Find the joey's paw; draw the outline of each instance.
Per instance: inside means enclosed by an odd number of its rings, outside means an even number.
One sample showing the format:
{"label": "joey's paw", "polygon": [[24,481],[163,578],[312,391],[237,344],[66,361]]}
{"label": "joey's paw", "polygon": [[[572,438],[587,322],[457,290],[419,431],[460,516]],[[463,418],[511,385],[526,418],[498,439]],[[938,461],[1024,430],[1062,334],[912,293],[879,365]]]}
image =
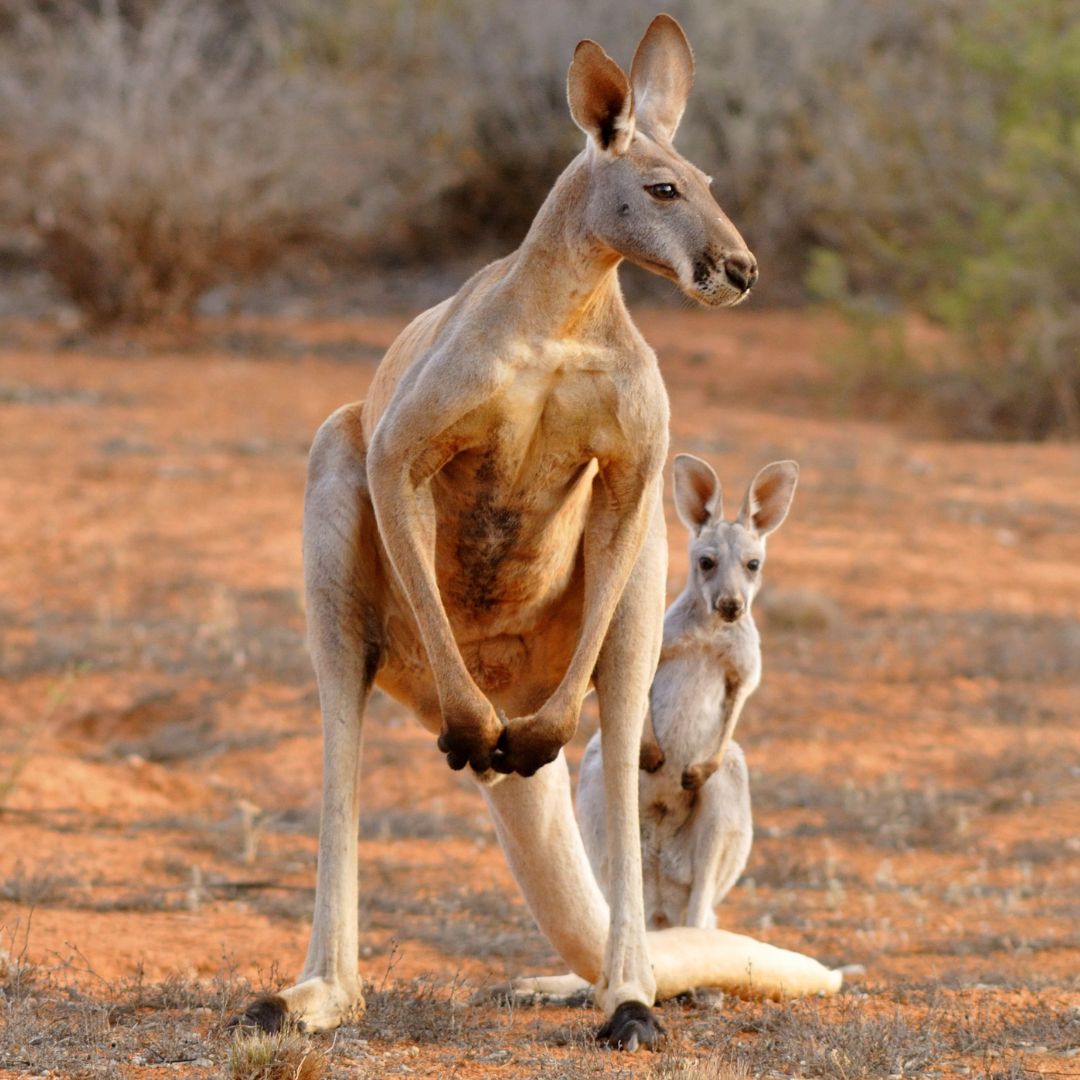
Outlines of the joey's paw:
{"label": "joey's paw", "polygon": [[631,1053],[643,1046],[648,1049],[655,1049],[666,1036],[666,1032],[649,1007],[639,1002],[628,1001],[620,1004],[612,1015],[596,1034],[597,1041],[605,1044],[611,1048]]}
{"label": "joey's paw", "polygon": [[681,787],[687,791],[698,791],[713,774],[714,769],[703,763],[689,766],[684,771],[681,778]]}
{"label": "joey's paw", "polygon": [[515,773],[524,777],[531,777],[542,767],[554,761],[562,748],[564,741],[553,736],[548,731],[538,730],[536,716],[511,720],[503,730],[491,759],[491,767],[497,772],[507,774]]}
{"label": "joey's paw", "polygon": [[646,743],[641,746],[639,757],[639,768],[648,773],[654,773],[665,763],[665,757],[660,747],[654,743]]}
{"label": "joey's paw", "polygon": [[243,1011],[230,1017],[226,1025],[228,1029],[255,1030],[271,1033],[277,1033],[287,1025],[289,1013],[285,1000],[280,995],[261,995],[251,1002]]}

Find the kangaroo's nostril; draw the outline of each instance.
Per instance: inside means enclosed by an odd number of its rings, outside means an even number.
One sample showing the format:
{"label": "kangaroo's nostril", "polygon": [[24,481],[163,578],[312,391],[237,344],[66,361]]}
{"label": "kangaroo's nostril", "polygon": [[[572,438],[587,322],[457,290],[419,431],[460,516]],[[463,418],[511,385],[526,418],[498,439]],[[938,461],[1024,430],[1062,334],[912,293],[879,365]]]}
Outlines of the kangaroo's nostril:
{"label": "kangaroo's nostril", "polygon": [[727,256],[724,261],[724,270],[729,280],[741,291],[745,292],[755,284],[758,278],[757,262],[749,252],[736,252]]}
{"label": "kangaroo's nostril", "polygon": [[741,599],[735,598],[728,597],[718,599],[716,603],[716,609],[725,621],[732,622],[740,617],[744,609],[744,605]]}

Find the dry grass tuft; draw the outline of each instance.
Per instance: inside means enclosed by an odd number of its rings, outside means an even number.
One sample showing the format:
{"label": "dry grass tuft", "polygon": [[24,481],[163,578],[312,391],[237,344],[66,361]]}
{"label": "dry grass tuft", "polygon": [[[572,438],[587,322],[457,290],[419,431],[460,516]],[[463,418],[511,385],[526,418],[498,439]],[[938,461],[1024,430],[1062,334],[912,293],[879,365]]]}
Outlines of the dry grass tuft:
{"label": "dry grass tuft", "polygon": [[751,1075],[746,1065],[741,1062],[732,1064],[713,1058],[701,1059],[689,1058],[666,1053],[651,1069],[648,1075],[649,1080],[751,1080]]}
{"label": "dry grass tuft", "polygon": [[228,1074],[235,1080],[321,1080],[329,1074],[329,1062],[327,1056],[294,1030],[285,1030],[274,1033],[256,1032],[237,1033],[230,1045],[228,1059]]}

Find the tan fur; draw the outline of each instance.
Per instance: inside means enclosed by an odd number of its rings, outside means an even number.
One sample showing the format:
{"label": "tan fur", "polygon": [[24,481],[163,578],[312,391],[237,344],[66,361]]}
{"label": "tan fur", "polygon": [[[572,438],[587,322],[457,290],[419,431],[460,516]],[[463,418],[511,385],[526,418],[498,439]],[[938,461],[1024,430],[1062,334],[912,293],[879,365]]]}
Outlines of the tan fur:
{"label": "tan fur", "polygon": [[[626,312],[617,281],[617,264],[626,257],[667,276],[703,303],[721,306],[742,300],[757,276],[753,257],[710,195],[705,177],[671,148],[672,118],[680,115],[690,81],[690,52],[678,24],[661,15],[643,38],[633,86],[598,45],[579,45],[568,81],[572,115],[588,134],[587,147],[560,177],[519,250],[479,272],[452,298],[416,318],[390,347],[364,403],[343,407],[324,424],[312,447],[304,529],[309,635],[324,721],[323,809],[313,932],[302,979],[280,996],[289,1015],[311,1029],[331,1028],[363,1005],[356,972],[356,845],[361,719],[373,682],[414,710],[456,769],[471,766],[490,805],[507,858],[542,929],[577,973],[597,984],[597,1000],[609,1015],[625,1002],[651,1004],[656,988],[642,911],[636,762],[647,693],[660,648],[667,549],[659,493],[667,445],[668,403],[655,357]],[[608,835],[615,862],[610,913],[591,874],[575,825],[561,748],[572,735],[590,683],[597,687],[605,746]],[[678,185],[678,199],[662,198],[657,184]],[[650,106],[637,117],[634,95]]]}

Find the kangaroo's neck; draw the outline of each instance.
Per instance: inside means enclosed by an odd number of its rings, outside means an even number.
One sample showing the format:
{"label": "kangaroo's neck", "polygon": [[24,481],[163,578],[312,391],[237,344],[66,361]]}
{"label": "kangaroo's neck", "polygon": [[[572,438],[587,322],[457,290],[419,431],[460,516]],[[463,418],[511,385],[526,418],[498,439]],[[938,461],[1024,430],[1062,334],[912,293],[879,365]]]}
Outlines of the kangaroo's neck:
{"label": "kangaroo's neck", "polygon": [[590,178],[584,152],[564,170],[541,207],[518,251],[514,255],[503,286],[528,309],[527,328],[534,335],[556,338],[578,337],[583,339],[608,336],[612,330],[629,323],[616,272],[622,257],[587,232],[586,217]]}
{"label": "kangaroo's neck", "polygon": [[705,605],[695,591],[688,586],[667,609],[664,620],[661,662],[692,652],[721,653],[733,650],[739,642],[754,638],[756,629],[751,613],[747,612],[737,623],[725,624]]}

